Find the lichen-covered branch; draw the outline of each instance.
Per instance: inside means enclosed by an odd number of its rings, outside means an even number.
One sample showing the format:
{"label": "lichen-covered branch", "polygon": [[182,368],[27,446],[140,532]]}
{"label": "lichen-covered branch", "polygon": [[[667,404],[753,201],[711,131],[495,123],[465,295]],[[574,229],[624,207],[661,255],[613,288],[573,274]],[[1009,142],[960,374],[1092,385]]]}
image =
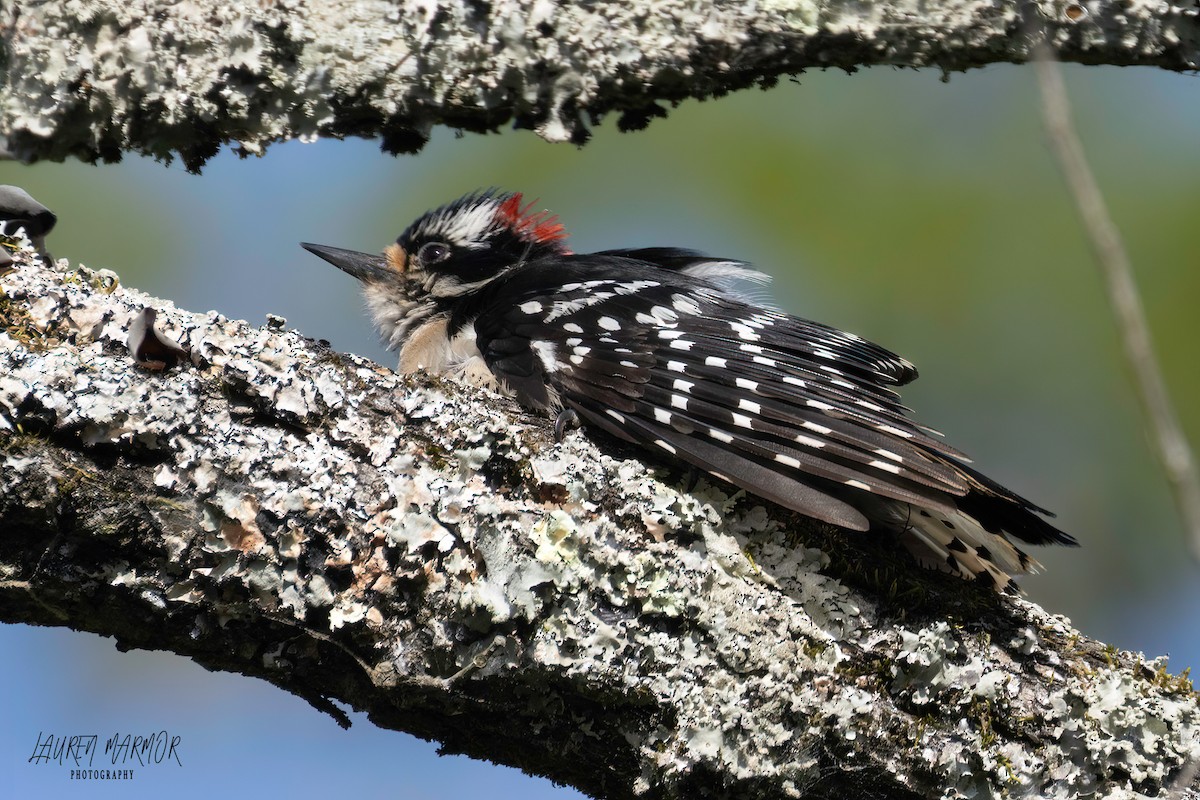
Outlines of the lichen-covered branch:
{"label": "lichen-covered branch", "polygon": [[533,129],[550,141],[582,141],[590,123],[617,111],[623,128],[639,128],[680,99],[709,97],[814,68],[889,65],[961,70],[999,62],[1025,62],[1030,52],[1026,14],[1039,15],[1061,59],[1093,64],[1143,65],[1190,71],[1200,65],[1200,11],[1195,4],[1000,0],[886,0],[882,2],[781,0],[754,3],[702,0],[605,0],[567,4],[548,0],[328,0],[313,4],[295,0],[234,4],[210,0],[43,0],[0,6],[0,150],[17,159],[118,160],[126,151],[181,159],[196,170],[225,143],[255,155],[273,141],[321,136],[377,136],[390,153],[420,150],[434,125],[484,132],[509,124]]}
{"label": "lichen-covered branch", "polygon": [[[111,273],[42,265],[28,248],[0,275],[0,621],[66,626],[116,637],[119,646],[168,649],[215,668],[264,678],[336,715],[334,700],[368,712],[374,723],[442,741],[447,749],[517,766],[603,797],[758,797],[1096,796],[1161,795],[1200,753],[1200,707],[1188,681],[1168,675],[1161,664],[1090,641],[1040,607],[917,568],[884,537],[840,533],[703,482],[686,492],[688,477],[654,469],[576,433],[554,444],[549,422],[476,390],[423,378],[404,379],[363,359],[332,352],[271,320],[265,327],[185,311],[122,286]],[[172,366],[142,354],[147,327],[185,356]]]}

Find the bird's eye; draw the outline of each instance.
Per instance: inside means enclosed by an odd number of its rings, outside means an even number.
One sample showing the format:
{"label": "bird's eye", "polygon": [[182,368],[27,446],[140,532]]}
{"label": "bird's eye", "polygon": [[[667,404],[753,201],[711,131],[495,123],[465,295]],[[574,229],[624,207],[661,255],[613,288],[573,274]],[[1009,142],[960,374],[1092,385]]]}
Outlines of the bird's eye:
{"label": "bird's eye", "polygon": [[450,253],[450,249],[448,245],[436,242],[431,242],[423,245],[418,252],[418,256],[424,266],[440,262],[449,257]]}

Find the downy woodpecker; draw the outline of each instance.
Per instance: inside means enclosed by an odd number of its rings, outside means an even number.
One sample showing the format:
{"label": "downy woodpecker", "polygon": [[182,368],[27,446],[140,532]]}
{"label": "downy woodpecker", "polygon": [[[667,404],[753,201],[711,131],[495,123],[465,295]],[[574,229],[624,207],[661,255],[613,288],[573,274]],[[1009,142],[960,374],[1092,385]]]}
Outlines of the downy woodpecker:
{"label": "downy woodpecker", "polygon": [[730,279],[764,279],[745,263],[674,248],[617,249],[588,254],[571,253],[557,218],[523,203],[522,195],[491,190],[469,195],[420,216],[381,256],[308,243],[302,246],[361,281],[371,316],[387,345],[400,351],[399,370],[448,374],[517,398],[521,403],[566,417],[690,464],[758,496],[819,520],[862,532],[874,526],[896,532],[920,561],[968,579],[979,578],[1001,591],[1017,591],[1009,576],[1034,571],[1038,564],[1012,542],[1077,544],[1041,517],[1049,513],[971,468],[966,457],[908,418],[893,388],[915,379],[918,371],[907,360],[856,335],[749,303],[722,288]]}

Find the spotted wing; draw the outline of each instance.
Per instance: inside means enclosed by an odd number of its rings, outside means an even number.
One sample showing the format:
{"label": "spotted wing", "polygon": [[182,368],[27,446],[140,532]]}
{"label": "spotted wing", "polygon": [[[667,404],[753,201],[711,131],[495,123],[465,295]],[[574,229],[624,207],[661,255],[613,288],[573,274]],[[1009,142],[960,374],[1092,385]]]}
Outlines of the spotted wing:
{"label": "spotted wing", "polygon": [[[801,329],[795,332],[801,337],[810,339],[816,352],[829,359],[844,359],[870,364],[878,380],[886,384],[901,385],[918,378],[918,372],[910,362],[883,348],[859,337],[821,324],[776,313],[775,318],[786,318],[791,325]],[[653,247],[634,249],[609,250],[595,255],[621,257],[650,264],[709,282],[715,282],[724,290],[730,282],[745,281],[761,284],[769,283],[771,278],[743,261],[713,257],[698,251],[679,248]],[[766,316],[767,312],[759,310],[758,314]],[[743,309],[751,314],[755,309]]]}
{"label": "spotted wing", "polygon": [[870,522],[846,497],[863,492],[951,514],[955,497],[968,493],[971,480],[953,464],[961,455],[909,420],[890,386],[903,381],[913,369],[905,360],[855,336],[777,312],[760,310],[727,298],[701,283],[662,278],[643,271],[639,277],[597,279],[560,285],[553,291],[529,291],[516,300],[483,309],[474,322],[479,349],[495,375],[528,403],[573,408],[587,423],[627,440],[664,451],[758,495],[805,514],[849,528],[865,530]]}

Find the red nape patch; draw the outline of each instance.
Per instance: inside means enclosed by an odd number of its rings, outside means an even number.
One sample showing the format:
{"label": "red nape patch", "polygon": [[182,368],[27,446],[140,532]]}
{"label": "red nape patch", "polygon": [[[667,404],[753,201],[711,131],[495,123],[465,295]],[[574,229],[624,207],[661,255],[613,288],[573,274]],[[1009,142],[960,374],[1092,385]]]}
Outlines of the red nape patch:
{"label": "red nape patch", "polygon": [[538,203],[537,198],[521,208],[523,195],[515,192],[497,208],[497,215],[502,222],[524,237],[540,243],[545,243],[567,239],[568,235],[563,224],[559,222],[557,216],[545,210],[531,214],[531,209]]}

